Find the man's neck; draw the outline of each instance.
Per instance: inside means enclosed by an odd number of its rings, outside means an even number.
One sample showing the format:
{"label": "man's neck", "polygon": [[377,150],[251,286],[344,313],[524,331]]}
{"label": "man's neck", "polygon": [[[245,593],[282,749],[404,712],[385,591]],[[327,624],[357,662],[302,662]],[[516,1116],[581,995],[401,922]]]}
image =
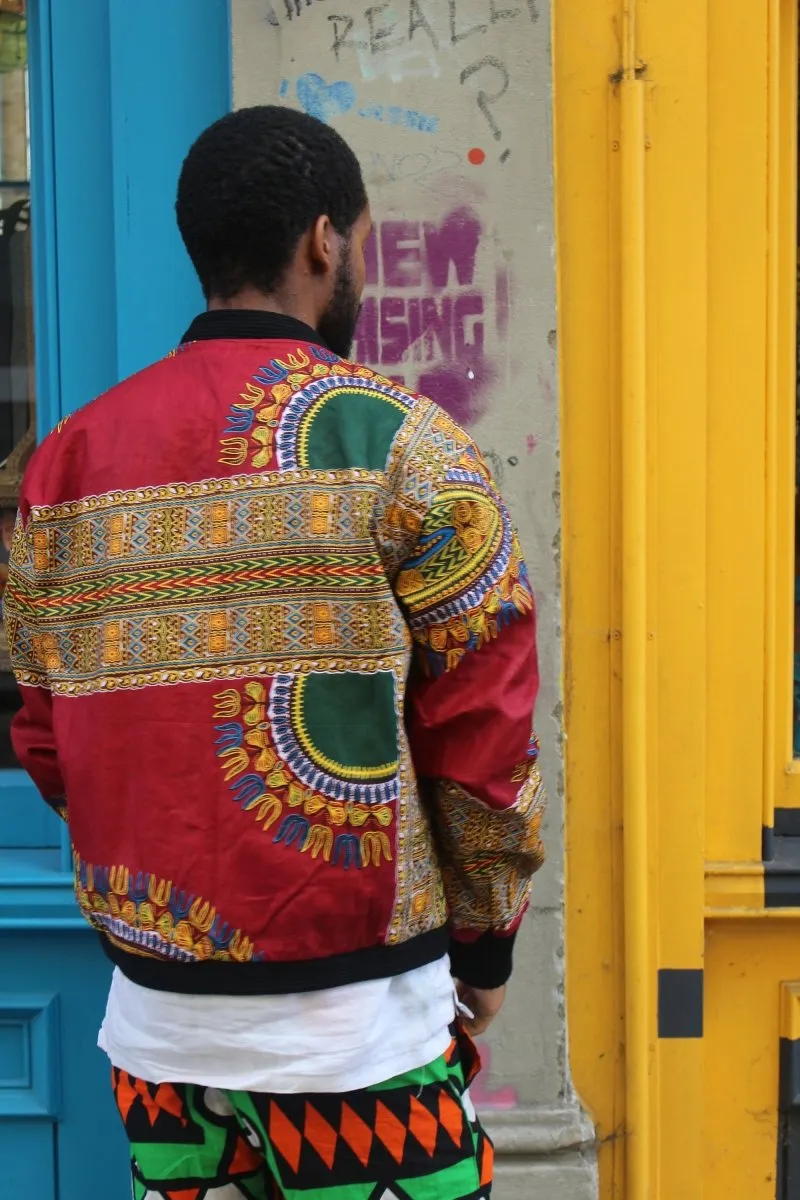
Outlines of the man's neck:
{"label": "man's neck", "polygon": [[208,302],[208,311],[252,311],[268,313],[290,317],[302,322],[311,328],[316,330],[316,315],[312,310],[310,305],[302,303],[298,298],[278,293],[265,294],[257,289],[249,287],[244,289],[229,299],[222,299],[218,297],[211,297]]}

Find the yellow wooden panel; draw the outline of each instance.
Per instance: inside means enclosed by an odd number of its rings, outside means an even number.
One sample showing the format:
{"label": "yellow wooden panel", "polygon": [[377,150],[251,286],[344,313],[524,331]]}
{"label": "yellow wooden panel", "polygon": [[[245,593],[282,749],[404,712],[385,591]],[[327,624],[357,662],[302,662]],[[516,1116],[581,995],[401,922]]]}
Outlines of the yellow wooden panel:
{"label": "yellow wooden panel", "polygon": [[703,941],[703,817],[706,789],[706,398],[706,343],[708,300],[706,282],[707,207],[706,202],[707,126],[705,105],[707,60],[705,6],[694,0],[674,0],[642,6],[638,52],[645,63],[649,98],[646,194],[647,224],[648,404],[650,451],[650,527],[649,583],[653,656],[648,738],[651,758],[650,807],[658,815],[659,967],[693,968],[701,966]]}
{"label": "yellow wooden panel", "polygon": [[705,883],[705,910],[707,919],[726,918],[736,913],[739,917],[758,915],[764,910],[765,892],[763,863],[744,865],[737,863],[707,863]]}
{"label": "yellow wooden panel", "polygon": [[703,1179],[703,1141],[705,1137],[705,1096],[703,1074],[706,1050],[704,1040],[675,1039],[659,1042],[659,1075],[660,1093],[658,1111],[661,1122],[657,1180],[652,1195],[677,1200],[732,1200],[739,1195],[732,1192],[726,1197],[716,1191],[712,1181]]}
{"label": "yellow wooden panel", "polygon": [[708,8],[708,428],[708,571],[707,598],[708,742],[707,857],[711,860],[747,861],[760,858],[761,799],[763,790],[764,626],[764,543],[765,535],[764,444],[765,438],[767,203],[767,3],[754,5],[747,0],[710,0]]}
{"label": "yellow wooden panel", "polygon": [[557,197],[560,379],[563,471],[563,545],[566,646],[565,681],[567,744],[567,975],[571,1060],[575,1085],[598,1125],[603,1197],[620,1196],[624,1149],[621,1139],[623,1010],[622,992],[618,693],[619,601],[616,589],[619,502],[617,387],[618,373],[618,289],[611,267],[618,250],[616,187],[612,177],[612,145],[618,136],[610,103],[609,74],[617,67],[619,51],[614,34],[615,1],[559,0],[554,12],[555,161]]}
{"label": "yellow wooden panel", "polygon": [[794,921],[732,921],[711,923],[708,930],[706,956],[706,1052],[707,1074],[704,1129],[706,1196],[748,1200],[775,1200],[781,980],[795,978],[798,972],[798,924]]}
{"label": "yellow wooden panel", "polygon": [[[797,913],[765,911],[760,829],[774,790],[782,804],[800,802],[800,770],[787,775],[791,641],[790,614],[793,375],[793,306],[789,298],[795,253],[782,254],[786,237],[794,238],[795,0],[646,0],[556,0],[554,49],[562,422],[567,728],[567,966],[572,1068],[578,1089],[599,1124],[602,1196],[625,1196],[623,1146],[637,1141],[636,1119],[625,1119],[625,1007],[623,877],[643,896],[650,932],[641,978],[629,974],[650,1004],[658,968],[706,969],[705,1039],[659,1041],[653,1033],[647,1067],[651,1175],[638,1191],[666,1197],[774,1197],[780,981],[796,976]],[[630,482],[621,477],[621,447],[631,440],[621,422],[621,352],[627,356],[620,285],[632,261],[628,185],[638,186],[629,156],[621,181],[620,92],[630,98],[634,72],[619,73],[624,54],[616,38],[635,10],[638,77],[646,87],[645,254],[647,481],[647,572],[646,783],[641,810],[625,806],[640,822],[650,875],[630,871],[633,842],[628,828],[624,861],[620,836],[622,737],[640,722],[620,724],[621,522]],[[781,100],[776,104],[776,60],[780,60]]]}
{"label": "yellow wooden panel", "polygon": [[800,808],[800,763],[792,763],[793,656],[794,652],[795,493],[797,363],[796,344],[797,242],[797,6],[794,0],[773,0],[780,18],[778,63],[771,76],[778,127],[771,139],[771,151],[776,157],[773,181],[776,192],[773,215],[776,228],[772,246],[776,269],[774,281],[775,363],[773,368],[775,440],[774,470],[775,520],[774,538],[775,554],[774,594],[771,599],[775,621],[775,651],[773,675],[766,682],[771,691],[774,727],[771,767],[775,806]]}
{"label": "yellow wooden panel", "polygon": [[[641,4],[637,51],[648,83],[646,208],[647,218],[647,381],[649,436],[649,587],[652,645],[648,732],[649,769],[648,804],[653,815],[655,876],[652,969],[701,969],[704,949],[704,817],[707,787],[706,711],[707,707],[706,637],[707,367],[707,76],[706,5],[693,0]],[[702,1194],[703,1078],[704,1045],[700,1039],[657,1040],[652,1085],[653,1193],[688,1199]]]}

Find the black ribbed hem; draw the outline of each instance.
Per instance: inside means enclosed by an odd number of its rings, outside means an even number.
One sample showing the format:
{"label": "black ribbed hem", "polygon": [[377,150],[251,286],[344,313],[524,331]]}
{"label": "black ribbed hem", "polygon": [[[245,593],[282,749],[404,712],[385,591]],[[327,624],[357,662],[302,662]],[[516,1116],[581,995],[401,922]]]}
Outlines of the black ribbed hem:
{"label": "black ribbed hem", "polygon": [[120,943],[111,941],[103,934],[99,934],[105,953],[127,978],[136,984],[153,990],[185,994],[244,995],[270,995],[311,992],[370,980],[393,977],[435,961],[447,954],[448,932],[443,927],[396,945],[385,945],[325,958],[292,962],[278,961],[237,963],[214,961],[186,963],[147,957],[125,950]]}
{"label": "black ribbed hem", "polygon": [[463,942],[451,937],[449,949],[452,975],[459,981],[469,986],[481,989],[492,989],[504,985],[511,976],[513,967],[513,952],[516,933],[501,935],[490,931],[483,934],[471,942]]}

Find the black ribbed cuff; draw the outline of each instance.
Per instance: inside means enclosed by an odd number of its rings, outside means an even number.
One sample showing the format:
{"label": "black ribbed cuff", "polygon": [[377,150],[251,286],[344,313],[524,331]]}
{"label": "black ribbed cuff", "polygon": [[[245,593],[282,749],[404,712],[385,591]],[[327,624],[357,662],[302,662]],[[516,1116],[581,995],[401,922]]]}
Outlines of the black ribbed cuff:
{"label": "black ribbed cuff", "polygon": [[451,936],[449,952],[452,975],[463,984],[479,989],[493,989],[504,985],[510,977],[513,969],[513,952],[516,933],[503,935],[490,931],[470,942],[462,942]]}

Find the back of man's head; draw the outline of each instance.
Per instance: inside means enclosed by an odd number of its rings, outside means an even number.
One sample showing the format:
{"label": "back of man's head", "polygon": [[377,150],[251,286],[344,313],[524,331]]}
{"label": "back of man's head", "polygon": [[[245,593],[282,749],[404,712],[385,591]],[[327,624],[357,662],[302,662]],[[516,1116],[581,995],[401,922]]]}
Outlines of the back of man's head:
{"label": "back of man's head", "polygon": [[290,266],[300,239],[324,215],[345,242],[368,202],[359,164],[351,148],[334,130],[314,118],[285,107],[261,106],[237,110],[210,126],[194,143],[183,165],[179,182],[176,209],[178,226],[207,298],[228,301],[248,287],[268,296],[278,288]]}

